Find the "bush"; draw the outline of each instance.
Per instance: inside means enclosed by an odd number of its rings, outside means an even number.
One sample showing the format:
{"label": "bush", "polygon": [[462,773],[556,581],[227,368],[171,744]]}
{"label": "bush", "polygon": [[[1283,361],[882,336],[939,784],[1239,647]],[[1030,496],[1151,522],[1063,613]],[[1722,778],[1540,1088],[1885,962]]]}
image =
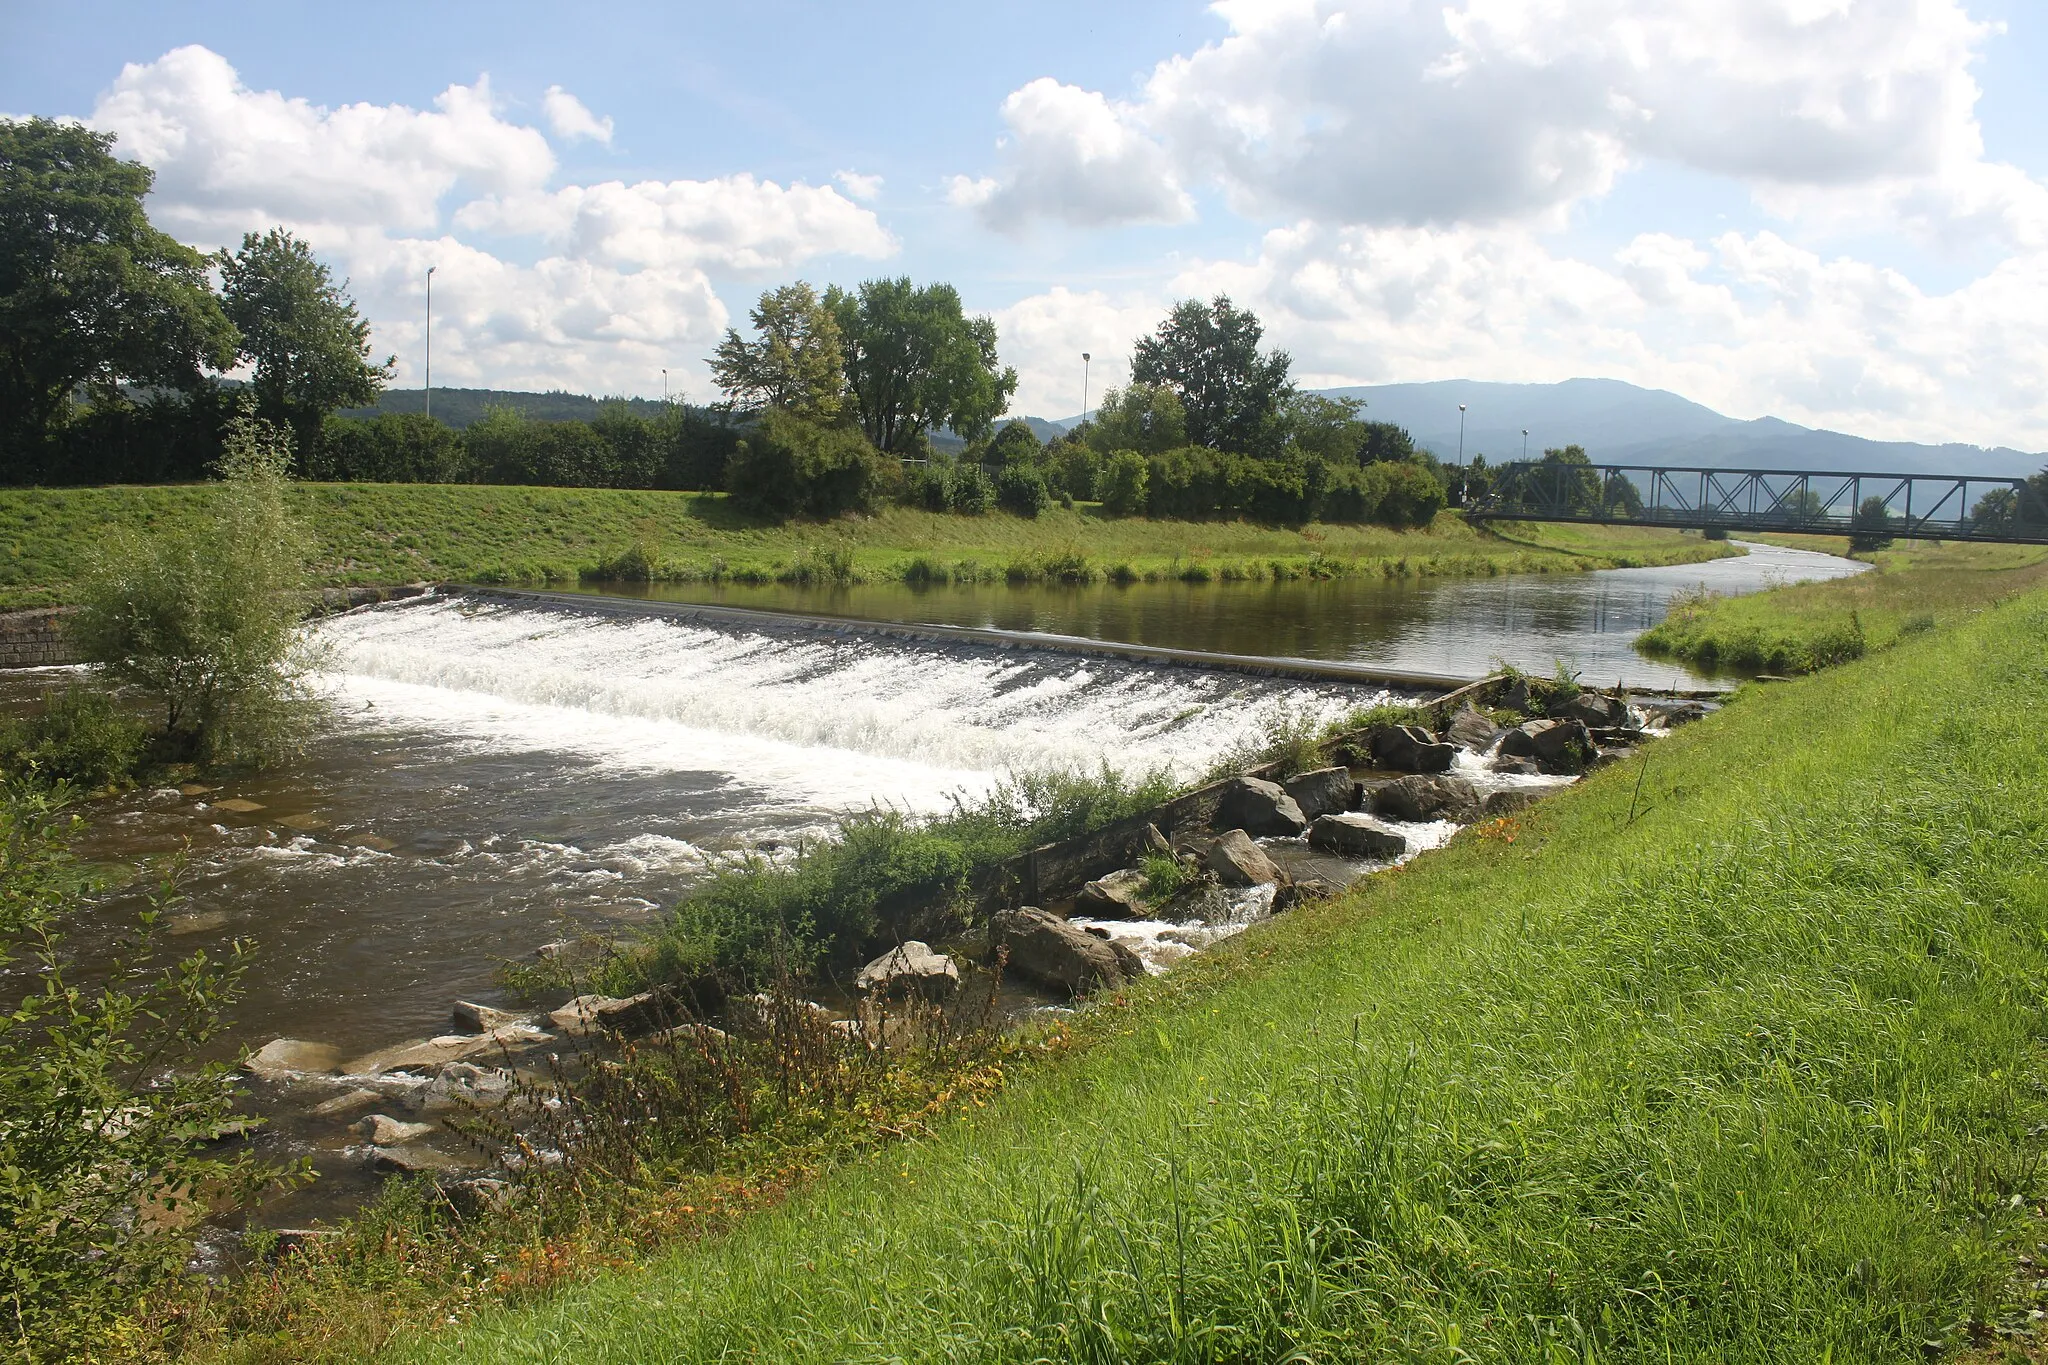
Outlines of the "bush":
{"label": "bush", "polygon": [[996,500],[1003,509],[1019,516],[1035,518],[1051,504],[1051,498],[1043,476],[1034,465],[1009,464],[1003,467],[996,481]]}
{"label": "bush", "polygon": [[856,428],[818,425],[773,409],[763,413],[753,430],[739,442],[727,466],[726,484],[735,501],[776,518],[800,514],[819,517],[869,510],[901,475],[895,461],[884,461]]}
{"label": "bush", "polygon": [[1049,471],[1048,482],[1068,498],[1079,500],[1091,500],[1098,497],[1103,460],[1092,447],[1078,440],[1059,440],[1046,447],[1046,465]]}
{"label": "bush", "polygon": [[1370,471],[1385,478],[1384,491],[1380,498],[1375,519],[1382,524],[1395,527],[1421,527],[1430,525],[1447,504],[1445,489],[1427,469],[1413,463],[1383,463],[1370,466]]}
{"label": "bush", "polygon": [[946,466],[935,460],[907,468],[905,479],[905,500],[908,504],[936,513],[946,512],[949,507],[949,472]]}
{"label": "bush", "polygon": [[383,413],[365,420],[331,415],[325,419],[317,450],[305,453],[301,469],[306,478],[327,481],[428,482],[466,482],[472,477],[469,450],[462,433],[424,414]]}
{"label": "bush", "polygon": [[254,418],[237,418],[231,425],[220,467],[224,482],[205,516],[140,535],[118,534],[110,538],[81,581],[81,605],[69,626],[82,655],[102,676],[143,689],[162,705],[168,750],[210,762],[261,761],[292,747],[313,709],[304,681],[310,662],[299,635],[307,554],[305,532],[287,508],[289,447],[277,428]]}
{"label": "bush", "polygon": [[1886,548],[1893,542],[1890,530],[1892,518],[1887,503],[1882,497],[1873,496],[1863,499],[1851,518],[1850,547],[1853,552],[1870,552]]}
{"label": "bush", "polygon": [[947,501],[951,512],[963,515],[984,515],[993,508],[995,501],[995,487],[977,464],[963,463],[951,470],[947,487]]}
{"label": "bush", "polygon": [[1099,481],[1102,505],[1105,511],[1117,516],[1133,515],[1146,508],[1149,468],[1145,457],[1133,450],[1120,450],[1111,454],[1104,463]]}
{"label": "bush", "polygon": [[143,757],[147,740],[146,726],[120,708],[111,697],[99,689],[75,685],[62,691],[45,693],[40,714],[0,726],[0,766],[12,779],[33,775],[37,781],[70,783],[90,790],[129,785]]}

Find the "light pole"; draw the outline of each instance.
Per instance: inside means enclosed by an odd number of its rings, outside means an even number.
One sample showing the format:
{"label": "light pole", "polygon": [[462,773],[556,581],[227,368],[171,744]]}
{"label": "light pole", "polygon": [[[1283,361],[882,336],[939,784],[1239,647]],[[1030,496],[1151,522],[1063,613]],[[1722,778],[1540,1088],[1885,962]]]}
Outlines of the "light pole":
{"label": "light pole", "polygon": [[1088,376],[1091,354],[1083,351],[1084,372],[1083,402],[1081,408],[1080,422],[1085,425],[1087,419],[1089,384]]}
{"label": "light pole", "polygon": [[661,370],[663,389],[663,403],[665,407],[668,403],[668,371],[664,366]]}
{"label": "light pole", "polygon": [[1523,438],[1522,461],[1527,463],[1528,441],[1529,433],[1527,429],[1523,429],[1521,434]]}
{"label": "light pole", "polygon": [[1463,454],[1465,439],[1465,429],[1467,405],[1462,403],[1459,405],[1460,419],[1460,431],[1458,465],[1463,468],[1464,462]]}
{"label": "light pole", "polygon": [[426,311],[424,399],[425,415],[431,418],[431,290],[432,278],[437,267],[428,266],[426,278]]}

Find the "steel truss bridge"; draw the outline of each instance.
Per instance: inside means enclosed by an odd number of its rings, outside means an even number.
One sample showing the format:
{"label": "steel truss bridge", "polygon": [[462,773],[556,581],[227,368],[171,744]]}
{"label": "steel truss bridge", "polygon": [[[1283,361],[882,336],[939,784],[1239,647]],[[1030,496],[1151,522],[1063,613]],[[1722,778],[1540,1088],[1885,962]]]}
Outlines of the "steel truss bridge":
{"label": "steel truss bridge", "polygon": [[1570,464],[1527,461],[1495,466],[1486,487],[1467,496],[1467,518],[1655,526],[1707,530],[1867,535],[1875,537],[2048,544],[2048,481],[1963,475],[1842,473]]}

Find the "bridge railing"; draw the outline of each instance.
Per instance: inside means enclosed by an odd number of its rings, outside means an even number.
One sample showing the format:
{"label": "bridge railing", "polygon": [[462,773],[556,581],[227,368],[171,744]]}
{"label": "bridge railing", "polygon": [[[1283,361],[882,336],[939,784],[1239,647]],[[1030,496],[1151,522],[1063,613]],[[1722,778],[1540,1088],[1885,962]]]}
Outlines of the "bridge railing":
{"label": "bridge railing", "polygon": [[1654,525],[1688,529],[1864,535],[1875,538],[1968,540],[2048,544],[2048,497],[2036,481],[1963,475],[1840,473],[1530,462],[1512,462],[1490,470],[1487,489],[1467,501],[1470,518]]}

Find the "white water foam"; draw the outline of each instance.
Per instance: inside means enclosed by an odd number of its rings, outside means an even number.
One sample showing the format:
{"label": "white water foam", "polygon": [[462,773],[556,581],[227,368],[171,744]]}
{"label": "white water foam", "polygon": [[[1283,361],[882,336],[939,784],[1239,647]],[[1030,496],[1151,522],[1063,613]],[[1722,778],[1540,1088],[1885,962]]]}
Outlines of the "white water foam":
{"label": "white water foam", "polygon": [[452,600],[357,612],[321,624],[335,694],[373,723],[426,729],[492,748],[566,752],[618,770],[714,772],[807,804],[846,808],[880,799],[931,809],[956,790],[978,791],[1006,772],[1110,765],[1131,774],[1163,768],[1179,779],[1191,778],[1284,713],[1324,721],[1389,694],[1025,651],[733,628],[654,618],[613,618]]}

